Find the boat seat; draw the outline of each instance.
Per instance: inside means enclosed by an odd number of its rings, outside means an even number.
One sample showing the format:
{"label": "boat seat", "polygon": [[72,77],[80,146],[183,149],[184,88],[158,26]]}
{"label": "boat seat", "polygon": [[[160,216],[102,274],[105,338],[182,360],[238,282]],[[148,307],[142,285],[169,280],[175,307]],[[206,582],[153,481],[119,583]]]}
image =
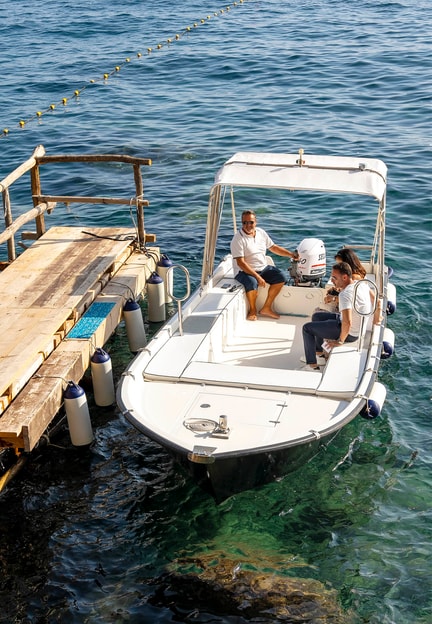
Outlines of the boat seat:
{"label": "boat seat", "polygon": [[189,363],[181,376],[180,381],[191,383],[204,383],[210,385],[221,385],[235,387],[239,386],[257,389],[311,394],[315,394],[322,378],[321,374],[304,371],[247,366],[235,366],[227,364],[195,361]]}
{"label": "boat seat", "polygon": [[333,348],[330,356],[325,367],[321,382],[317,389],[317,395],[323,396],[330,395],[342,399],[352,399],[361,380],[367,356],[367,350],[363,348],[360,352],[357,347],[357,342],[349,343]]}
{"label": "boat seat", "polygon": [[228,281],[231,286],[236,285],[235,280],[224,280],[209,293],[183,321],[183,335],[176,333],[167,340],[163,349],[157,351],[150,359],[143,371],[144,379],[155,380],[178,380],[187,365],[196,355],[198,349],[206,339],[210,331],[236,297],[240,297],[244,291],[243,287],[238,286],[232,293],[228,288],[222,288],[222,284]]}
{"label": "boat seat", "polygon": [[[185,368],[205,337],[206,333],[195,333],[181,336],[177,335],[173,336],[165,343],[164,348],[156,352],[154,356],[150,359],[143,372],[144,378],[151,380],[178,380]],[[214,322],[214,318],[204,317],[206,322]]]}
{"label": "boat seat", "polygon": [[[364,343],[369,344],[371,341],[365,338],[368,332],[370,337],[370,331],[373,321],[373,314],[370,314],[362,319],[361,334],[360,338],[353,342],[333,347],[329,356],[322,380],[317,392],[318,395],[324,396],[330,394],[336,397],[349,400],[353,398],[362,377],[368,353],[366,349],[361,347]],[[368,273],[367,278],[374,282],[374,276]]]}

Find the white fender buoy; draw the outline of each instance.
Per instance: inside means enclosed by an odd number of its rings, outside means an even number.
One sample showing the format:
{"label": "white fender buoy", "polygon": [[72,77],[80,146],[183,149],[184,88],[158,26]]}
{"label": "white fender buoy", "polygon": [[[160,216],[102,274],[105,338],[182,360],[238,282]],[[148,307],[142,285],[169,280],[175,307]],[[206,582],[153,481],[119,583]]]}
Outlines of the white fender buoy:
{"label": "white fender buoy", "polygon": [[395,336],[394,332],[390,328],[386,327],[383,333],[383,339],[381,355],[381,359],[388,359],[394,354]]}
{"label": "white fender buoy", "polygon": [[159,276],[163,279],[164,285],[164,289],[165,303],[172,303],[172,297],[167,292],[173,292],[173,273],[171,270],[168,274],[168,270],[173,264],[169,257],[165,254],[162,254],[160,259],[157,264],[157,272]]}
{"label": "white fender buoy", "polygon": [[96,348],[96,349],[91,358],[91,372],[93,387],[94,398],[96,405],[103,407],[114,405],[115,400],[115,394],[112,367],[111,358],[102,348]]}
{"label": "white fender buoy", "polygon": [[148,279],[146,283],[147,287],[148,318],[152,322],[159,322],[164,321],[166,317],[165,300],[165,289],[163,279],[155,272],[153,272]]}
{"label": "white fender buoy", "polygon": [[147,342],[145,331],[144,322],[140,305],[132,299],[128,299],[123,308],[123,315],[125,322],[127,335],[130,351],[134,354],[146,346]]}
{"label": "white fender buoy", "polygon": [[87,400],[84,390],[72,381],[69,381],[66,389],[64,393],[64,403],[68,424],[71,441],[73,445],[80,446],[89,445],[93,440],[93,434]]}
{"label": "white fender buoy", "polygon": [[386,311],[388,315],[392,315],[396,310],[396,288],[393,283],[388,283],[387,288],[387,304]]}
{"label": "white fender buoy", "polygon": [[382,407],[385,401],[386,395],[386,387],[379,382],[375,382],[370,395],[367,400],[366,404],[362,409],[360,413],[363,418],[369,419],[373,419],[377,417],[381,412]]}

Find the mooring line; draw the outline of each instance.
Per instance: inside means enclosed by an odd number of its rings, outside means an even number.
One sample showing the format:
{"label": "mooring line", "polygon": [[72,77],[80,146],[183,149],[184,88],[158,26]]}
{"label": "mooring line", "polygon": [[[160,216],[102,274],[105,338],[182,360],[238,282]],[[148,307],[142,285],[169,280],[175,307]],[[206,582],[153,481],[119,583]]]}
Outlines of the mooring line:
{"label": "mooring line", "polygon": [[[101,83],[105,84],[110,77],[119,73],[125,66],[129,65],[132,61],[132,57],[127,57],[124,61],[116,65],[113,70],[105,73],[98,78],[91,79],[81,87],[74,90],[73,95],[69,97],[63,97],[58,102],[50,104],[46,109],[37,111],[35,114],[26,119],[22,119],[14,126],[19,129],[23,129],[32,121],[39,120],[48,113],[52,113],[59,105],[65,107],[71,99],[77,101],[86,89],[96,84]],[[213,18],[219,17],[231,11],[232,9],[252,0],[235,0],[231,5],[227,5],[223,8],[218,10],[195,22],[190,26],[186,27],[174,36],[158,43],[153,47],[148,47],[146,51],[146,56],[150,56],[155,52],[167,47],[180,40],[191,33],[200,26],[207,23]],[[9,128],[4,128],[0,134],[0,138],[4,138],[9,136],[10,132]],[[135,54],[135,60],[140,60],[146,57],[140,51]]]}

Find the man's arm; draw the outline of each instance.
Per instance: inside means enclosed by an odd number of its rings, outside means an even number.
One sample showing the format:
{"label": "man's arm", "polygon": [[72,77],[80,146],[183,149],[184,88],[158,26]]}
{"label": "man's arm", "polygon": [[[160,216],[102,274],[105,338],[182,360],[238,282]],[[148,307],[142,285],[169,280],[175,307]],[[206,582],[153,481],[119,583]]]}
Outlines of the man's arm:
{"label": "man's arm", "polygon": [[341,327],[339,339],[339,342],[344,342],[349,335],[352,324],[352,308],[342,310],[341,316]]}
{"label": "man's arm", "polygon": [[351,308],[342,310],[341,315],[341,326],[339,338],[335,340],[328,340],[329,345],[333,347],[333,346],[337,346],[343,343],[347,337],[349,335],[352,323],[352,312]]}
{"label": "man's arm", "polygon": [[281,256],[294,258],[298,260],[299,256],[297,252],[292,252],[289,250],[281,246],[274,244],[269,248],[271,252]]}

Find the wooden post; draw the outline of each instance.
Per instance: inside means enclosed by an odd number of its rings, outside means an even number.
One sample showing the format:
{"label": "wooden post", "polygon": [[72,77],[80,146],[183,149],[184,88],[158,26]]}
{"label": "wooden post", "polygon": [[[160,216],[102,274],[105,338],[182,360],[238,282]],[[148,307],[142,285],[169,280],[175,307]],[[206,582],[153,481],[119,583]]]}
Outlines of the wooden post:
{"label": "wooden post", "polygon": [[[9,189],[7,188],[2,191],[3,200],[5,228],[7,228],[13,223],[12,214],[10,200]],[[8,252],[8,259],[11,263],[16,257],[15,241],[13,236],[7,240]]]}
{"label": "wooden post", "polygon": [[[37,198],[41,193],[40,171],[38,163],[36,163],[30,172],[31,180],[31,185],[33,201],[33,206],[36,207],[39,203]],[[44,213],[38,215],[35,219],[37,238],[39,238],[46,232]]]}
{"label": "wooden post", "polygon": [[[9,193],[9,187],[26,172],[33,169],[37,161],[36,159],[44,155],[45,151],[43,145],[40,145],[35,148],[31,157],[17,168],[0,182],[0,190],[2,191],[5,223],[6,229],[12,225],[13,221]],[[12,261],[16,258],[15,243],[13,236],[8,241],[8,253],[9,261]]]}
{"label": "wooden post", "polygon": [[143,202],[142,204],[143,196],[143,185],[140,166],[139,164],[134,164],[133,166],[136,191],[136,205],[137,217],[138,237],[139,247],[141,248],[145,246],[145,234],[144,217]]}

